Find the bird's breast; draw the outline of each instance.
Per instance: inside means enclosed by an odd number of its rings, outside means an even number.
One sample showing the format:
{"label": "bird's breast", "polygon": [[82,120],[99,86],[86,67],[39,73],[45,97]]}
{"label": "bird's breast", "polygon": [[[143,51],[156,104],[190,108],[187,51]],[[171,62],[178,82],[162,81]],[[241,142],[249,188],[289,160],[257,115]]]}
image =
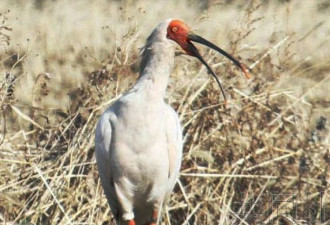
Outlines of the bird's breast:
{"label": "bird's breast", "polygon": [[158,105],[150,105],[144,106],[140,104],[121,104],[122,108],[117,110],[116,118],[112,122],[113,134],[111,146],[112,151],[111,156],[113,163],[122,169],[122,174],[136,180],[133,182],[155,176],[157,172],[161,168],[165,168],[163,173],[167,175],[168,171],[167,169],[169,164],[168,159],[168,155],[166,133],[166,124],[164,106],[160,104]]}

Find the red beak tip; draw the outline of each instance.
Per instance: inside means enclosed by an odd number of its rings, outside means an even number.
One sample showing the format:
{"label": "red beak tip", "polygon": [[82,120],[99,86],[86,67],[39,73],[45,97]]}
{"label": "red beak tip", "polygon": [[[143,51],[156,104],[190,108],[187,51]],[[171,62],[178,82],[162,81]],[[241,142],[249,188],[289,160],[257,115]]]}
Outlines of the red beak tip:
{"label": "red beak tip", "polygon": [[251,74],[247,71],[245,71],[244,74],[246,78],[246,79],[250,79],[251,78]]}
{"label": "red beak tip", "polygon": [[225,109],[228,109],[228,101],[226,100],[224,101]]}
{"label": "red beak tip", "polygon": [[241,64],[241,69],[244,74],[244,76],[247,78],[245,79],[250,79],[251,77],[251,75],[249,71],[244,64]]}

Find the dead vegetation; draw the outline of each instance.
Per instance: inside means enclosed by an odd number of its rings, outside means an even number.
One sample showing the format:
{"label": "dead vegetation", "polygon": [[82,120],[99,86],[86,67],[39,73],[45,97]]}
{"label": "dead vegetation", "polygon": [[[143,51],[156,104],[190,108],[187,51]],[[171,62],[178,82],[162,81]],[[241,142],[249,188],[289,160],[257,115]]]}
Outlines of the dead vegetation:
{"label": "dead vegetation", "polygon": [[[6,1],[0,3],[1,8],[0,39],[0,59],[2,67],[0,94],[1,119],[0,146],[0,224],[108,224],[112,218],[98,178],[94,155],[94,134],[95,124],[100,113],[121,95],[137,79],[139,48],[153,27],[160,21],[172,15],[179,15],[206,37],[242,59],[252,70],[253,78],[247,81],[234,66],[213,52],[204,50],[205,56],[224,83],[229,100],[229,109],[224,108],[222,96],[215,83],[206,73],[204,67],[195,60],[185,56],[178,56],[169,87],[167,101],[179,112],[183,127],[185,146],[180,179],[164,213],[163,224],[328,224],[330,219],[329,175],[330,149],[330,107],[329,88],[330,84],[329,47],[329,5],[324,1],[303,4],[298,1],[267,3],[259,1],[240,2],[235,4],[225,1],[209,1],[203,4],[198,1],[190,1],[190,7],[185,4],[140,2],[132,4],[128,1],[91,3],[84,1],[70,5],[64,1],[27,4],[19,7],[20,0],[13,4]],[[52,22],[39,22],[49,16]]]}

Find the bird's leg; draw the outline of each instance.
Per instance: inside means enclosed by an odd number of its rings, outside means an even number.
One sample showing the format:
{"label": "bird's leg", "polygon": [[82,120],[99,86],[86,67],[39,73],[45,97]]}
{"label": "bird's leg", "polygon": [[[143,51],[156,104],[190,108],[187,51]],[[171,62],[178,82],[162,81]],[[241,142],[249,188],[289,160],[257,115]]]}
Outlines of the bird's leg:
{"label": "bird's leg", "polygon": [[160,213],[160,212],[162,209],[164,198],[164,196],[160,197],[155,203],[154,201],[152,215],[151,221],[149,225],[157,225],[159,221]]}
{"label": "bird's leg", "polygon": [[119,224],[130,225],[136,225],[134,218],[134,214],[132,213],[124,213],[122,216],[122,220],[124,222]]}
{"label": "bird's leg", "polygon": [[157,224],[158,216],[158,210],[156,207],[153,211],[152,218],[150,225],[156,225]]}
{"label": "bird's leg", "polygon": [[114,186],[116,195],[119,205],[121,213],[121,218],[120,218],[122,222],[121,224],[128,225],[136,225],[134,218],[133,208],[132,201],[132,193],[129,188],[130,186],[129,182],[124,177],[122,181],[121,179],[118,183],[114,182]]}
{"label": "bird's leg", "polygon": [[127,223],[127,225],[136,225],[136,224],[133,218],[131,221],[130,219]]}

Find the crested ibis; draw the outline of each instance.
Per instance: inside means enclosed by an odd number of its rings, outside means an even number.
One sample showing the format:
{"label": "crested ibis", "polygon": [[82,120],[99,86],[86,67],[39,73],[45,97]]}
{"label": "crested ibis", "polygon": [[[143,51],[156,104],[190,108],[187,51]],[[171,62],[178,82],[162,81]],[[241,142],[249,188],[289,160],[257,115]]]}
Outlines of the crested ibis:
{"label": "crested ibis", "polygon": [[159,224],[161,211],[164,200],[168,198],[178,178],[181,163],[183,142],[180,122],[177,114],[171,106],[164,102],[164,97],[173,65],[175,49],[178,44],[186,54],[197,58],[205,65],[210,73],[216,80],[226,101],[226,97],[219,80],[192,42],[196,42],[207,46],[219,52],[228,58],[241,69],[245,76],[249,77],[248,69],[241,63],[229,54],[205,39],[191,32],[188,26],[183,21],[171,19],[161,23],[155,28],[147,39],[142,54],[139,78],[129,91],[121,97],[101,115],[96,128],[95,137],[95,151],[99,174],[104,191],[117,224],[132,225]]}

